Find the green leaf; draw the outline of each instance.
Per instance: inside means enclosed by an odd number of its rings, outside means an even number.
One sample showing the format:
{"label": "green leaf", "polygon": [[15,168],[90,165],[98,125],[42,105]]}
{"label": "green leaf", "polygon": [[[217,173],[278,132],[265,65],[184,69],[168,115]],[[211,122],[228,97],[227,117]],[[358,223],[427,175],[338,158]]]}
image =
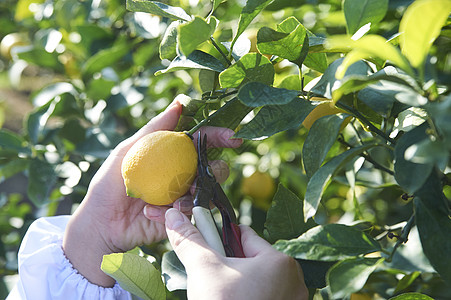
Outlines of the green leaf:
{"label": "green leaf", "polygon": [[411,194],[421,187],[427,179],[433,168],[433,164],[428,163],[424,164],[416,163],[406,160],[405,155],[407,148],[424,140],[427,138],[426,130],[429,128],[426,122],[421,125],[405,133],[397,142],[394,152],[395,164],[394,162],[395,179],[397,182],[406,192]]}
{"label": "green leaf", "polygon": [[240,88],[237,96],[239,100],[245,104],[250,107],[256,107],[266,105],[277,105],[286,104],[290,102],[295,98],[299,96],[299,91],[280,88],[275,88],[259,82],[249,82]]}
{"label": "green leaf", "polygon": [[367,63],[360,61],[356,62],[347,69],[344,77],[342,81],[336,77],[337,68],[338,69],[342,63],[344,59],[340,58],[331,63],[326,70],[316,85],[312,87],[311,92],[329,99],[335,99],[335,94],[332,94],[340,87],[342,82],[345,82],[348,76],[367,76],[370,74],[371,70]]}
{"label": "green leaf", "polygon": [[310,229],[296,239],[288,240],[281,240],[275,243],[274,247],[278,250],[297,259],[302,259],[324,261],[339,261],[351,257],[366,254],[382,250],[380,244],[364,232],[354,227],[341,224],[327,224],[317,226]]}
{"label": "green leaf", "polygon": [[273,83],[275,72],[272,63],[265,57],[257,53],[249,53],[245,55],[237,62],[219,74],[219,81],[222,88],[236,88],[248,82],[260,82],[271,86]]}
{"label": "green leaf", "polygon": [[13,132],[9,131],[10,130],[1,129],[0,132],[0,148],[6,150],[12,150],[18,152],[22,152],[31,153],[30,149],[26,147],[25,146],[25,140],[20,136]]}
{"label": "green leaf", "polygon": [[159,271],[147,259],[136,254],[128,253],[112,253],[114,254],[104,255],[101,266],[102,271],[112,277],[126,290],[143,299],[150,300],[159,300],[166,299],[166,291]]}
{"label": "green leaf", "polygon": [[304,219],[306,220],[314,216],[318,207],[321,197],[329,182],[333,175],[340,169],[356,156],[365,151],[378,145],[376,144],[367,144],[361,146],[350,149],[333,158],[316,171],[310,179],[307,185],[307,189],[305,193],[304,212]]}
{"label": "green leaf", "polygon": [[[313,53],[309,52],[304,61],[303,64],[309,68],[313,70],[315,70],[321,73],[324,73],[328,66],[327,55],[324,53]],[[309,37],[310,41],[311,37]]]}
{"label": "green leaf", "polygon": [[449,95],[441,101],[430,102],[425,108],[434,121],[434,123],[440,135],[442,135],[449,145],[451,145],[451,118],[449,117],[451,114],[451,95]]}
{"label": "green leaf", "polygon": [[337,139],[341,127],[348,115],[344,114],[339,114],[337,115],[331,115],[322,117],[315,121],[310,129],[303,145],[302,154],[303,165],[307,176],[311,178],[315,172],[319,169],[330,149]]}
{"label": "green leaf", "polygon": [[329,271],[326,278],[327,281],[330,286],[331,293],[334,299],[339,298],[343,298],[362,289],[368,278],[385,259],[373,258],[367,258],[359,257],[357,258],[350,258],[342,261],[333,266]]}
{"label": "green leaf", "polygon": [[352,35],[358,31],[363,25],[370,23],[374,25],[380,22],[384,17],[387,11],[388,7],[388,0],[343,0],[343,10],[345,15],[348,34]]}
{"label": "green leaf", "polygon": [[49,196],[56,182],[57,178],[55,171],[53,166],[46,161],[41,160],[37,159],[33,159],[29,164],[28,173],[28,185],[27,194],[30,199],[37,207],[41,207],[49,202]]}
{"label": "green leaf", "polygon": [[217,19],[213,17],[209,18],[209,22],[200,17],[196,16],[193,20],[182,24],[177,27],[178,34],[177,35],[177,39],[178,45],[180,50],[183,55],[187,56],[193,52],[200,44],[208,40],[213,34],[216,28]]}
{"label": "green leaf", "polygon": [[31,142],[35,145],[38,141],[39,135],[44,127],[48,119],[54,110],[56,104],[51,101],[46,104],[36,109],[28,115],[26,122],[27,128],[27,132]]}
{"label": "green leaf", "polygon": [[309,260],[296,259],[301,266],[304,276],[304,280],[307,288],[311,288],[320,289],[326,287],[327,283],[326,282],[326,275],[328,271],[336,262]]}
{"label": "green leaf", "polygon": [[451,11],[451,0],[421,0],[416,2],[409,6],[400,22],[399,31],[401,33],[400,40],[400,45],[402,52],[409,60],[412,65],[417,68],[421,68],[432,44],[439,35],[442,27],[448,18]]}
{"label": "green leaf", "polygon": [[[267,27],[260,28],[257,35],[257,47],[260,53],[275,55],[288,60],[300,66],[305,58],[305,55],[303,55],[304,41],[307,35],[307,31],[302,24],[298,24],[297,27],[290,32],[286,32],[276,31]],[[308,50],[308,43],[307,48]]]}
{"label": "green leaf", "polygon": [[170,60],[174,59],[177,55],[177,37],[178,33],[177,28],[183,22],[176,20],[178,21],[173,21],[167,28],[165,32],[159,47],[159,54],[161,59],[166,59]]}
{"label": "green leaf", "polygon": [[126,8],[131,11],[136,12],[144,12],[153,14],[172,19],[185,21],[189,21],[191,18],[182,8],[170,6],[166,4],[155,1],[141,0],[127,0],[126,4]]}
{"label": "green leaf", "polygon": [[[417,91],[421,90],[413,78],[406,74],[398,71],[394,66],[388,66],[375,73],[368,75],[351,75],[347,76],[343,79],[339,88],[333,90],[333,96],[338,99],[343,95],[362,90],[369,85],[373,84],[384,85],[388,85],[391,87],[384,89],[387,90],[394,88],[397,90],[401,89],[405,90],[410,89],[413,91]],[[385,91],[388,93],[390,91]],[[382,87],[381,90],[384,90]]]}
{"label": "green leaf", "polygon": [[315,106],[308,101],[303,99],[296,98],[288,104],[280,105],[270,105],[264,106],[250,122],[242,126],[242,127],[235,135],[235,137],[249,139],[263,139],[282,131],[299,127],[307,116],[314,108]]}
{"label": "green leaf", "polygon": [[334,157],[325,164],[315,172],[308,182],[306,191],[305,195],[304,210],[304,217],[306,221],[309,218],[314,216],[316,212],[321,199],[322,194],[329,182],[333,175],[340,169],[348,162],[356,156],[369,149],[378,145],[376,144],[368,144],[350,149],[344,152],[339,155]]}
{"label": "green leaf", "polygon": [[69,93],[73,95],[76,95],[77,93],[74,87],[71,83],[65,82],[58,82],[45,87],[39,91],[39,93],[34,96],[32,100],[34,106],[43,106],[56,97],[66,93]]}
{"label": "green leaf", "polygon": [[231,48],[232,48],[239,37],[244,31],[252,21],[269,3],[273,1],[274,0],[247,0],[245,5],[242,10],[240,15],[238,27],[237,32],[232,42],[232,44]]}
{"label": "green leaf", "polygon": [[211,12],[214,12],[219,5],[224,1],[222,0],[211,0],[213,8],[212,6],[212,8]]}
{"label": "green leaf", "polygon": [[187,276],[186,271],[184,266],[178,258],[174,251],[168,251],[163,254],[161,266],[163,278],[164,278],[166,286],[169,291],[180,290],[187,290]]}
{"label": "green leaf", "polygon": [[29,165],[29,161],[24,159],[14,159],[4,164],[0,165],[0,182],[2,182],[12,176],[27,169]]}
{"label": "green leaf", "polygon": [[451,284],[451,270],[449,267],[451,263],[451,258],[449,254],[451,251],[451,241],[449,238],[449,232],[451,232],[451,226],[450,211],[448,207],[448,201],[443,193],[443,187],[438,172],[434,169],[428,177],[423,186],[416,191],[414,200],[415,214],[415,221],[418,229],[423,250],[431,264],[441,277],[447,284]]}
{"label": "green leaf", "polygon": [[202,121],[202,126],[209,126],[224,127],[229,128],[234,130],[238,126],[242,120],[252,109],[252,108],[245,105],[236,98],[231,99],[207,118]]}
{"label": "green leaf", "polygon": [[300,91],[302,88],[301,84],[302,85],[299,75],[295,74],[294,74],[284,77],[282,80],[276,87],[286,89],[295,90]]}
{"label": "green leaf", "polygon": [[84,76],[88,76],[94,74],[92,73],[98,72],[105,68],[113,65],[117,62],[123,57],[128,54],[132,46],[129,42],[124,41],[110,48],[104,49],[99,51],[95,54],[87,59],[82,68],[82,72]]}
{"label": "green leaf", "polygon": [[160,70],[155,73],[155,75],[158,75],[179,70],[190,69],[201,69],[213,71],[218,72],[222,72],[225,68],[223,64],[216,58],[209,54],[199,50],[194,50],[188,57],[184,56],[177,56],[170,64],[166,69]]}
{"label": "green leaf", "polygon": [[297,237],[313,226],[313,224],[304,223],[303,210],[303,201],[296,196],[296,195],[281,184],[280,183],[272,201],[272,205],[268,211],[265,226],[265,235],[268,240],[273,243],[281,239],[291,239]]}
{"label": "green leaf", "polygon": [[19,58],[28,62],[34,65],[41,66],[39,67],[49,68],[59,72],[64,72],[64,66],[60,62],[58,58],[59,54],[55,52],[50,53],[40,48],[32,48],[25,51],[18,52],[18,56]]}
{"label": "green leaf", "polygon": [[344,52],[350,51],[346,56],[337,72],[336,76],[340,79],[344,77],[345,73],[349,66],[360,60],[370,58],[379,59],[390,62],[402,69],[410,75],[414,76],[414,73],[410,65],[407,60],[395,46],[387,42],[387,40],[381,36],[377,35],[367,35],[355,41],[347,36],[341,35],[329,37],[326,41],[325,47],[330,50],[340,50]]}
{"label": "green leaf", "polygon": [[412,292],[410,293],[406,293],[399,295],[395,297],[390,298],[389,300],[434,300],[434,298],[432,298],[426,295],[419,293]]}
{"label": "green leaf", "polygon": [[400,279],[393,294],[397,294],[402,291],[408,288],[415,280],[417,278],[421,275],[421,272],[417,271],[415,271],[410,274],[406,274],[401,280]]}

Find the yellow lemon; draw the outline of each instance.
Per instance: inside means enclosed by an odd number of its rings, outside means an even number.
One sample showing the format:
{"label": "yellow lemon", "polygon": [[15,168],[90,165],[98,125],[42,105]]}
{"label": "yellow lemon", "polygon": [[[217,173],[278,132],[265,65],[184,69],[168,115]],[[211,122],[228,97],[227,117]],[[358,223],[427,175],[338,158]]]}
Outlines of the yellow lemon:
{"label": "yellow lemon", "polygon": [[266,210],[270,207],[272,198],[275,192],[276,187],[274,179],[267,173],[256,171],[251,176],[243,178],[241,189],[243,194],[251,197],[255,206],[260,208]]}
{"label": "yellow lemon", "polygon": [[189,189],[196,175],[197,169],[197,153],[192,140],[184,132],[162,131],[157,131],[143,137],[133,145],[127,153],[123,160],[121,169],[128,196],[141,199],[150,204],[157,205],[166,205],[171,203],[186,193]]}
{"label": "yellow lemon", "polygon": [[302,124],[305,128],[310,129],[314,122],[320,118],[327,115],[331,115],[341,113],[345,113],[345,111],[336,107],[333,102],[334,101],[324,101],[316,106],[307,116],[304,120]]}

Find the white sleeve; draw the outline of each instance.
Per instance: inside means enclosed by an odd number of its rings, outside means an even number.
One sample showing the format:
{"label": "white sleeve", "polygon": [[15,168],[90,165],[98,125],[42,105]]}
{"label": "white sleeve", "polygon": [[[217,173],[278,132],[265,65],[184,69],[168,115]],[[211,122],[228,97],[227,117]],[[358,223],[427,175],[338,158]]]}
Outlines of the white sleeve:
{"label": "white sleeve", "polygon": [[54,217],[41,218],[32,223],[27,232],[23,240],[19,250],[18,260],[19,266],[19,280],[16,285],[8,296],[6,300],[49,300],[53,299],[74,300],[88,299],[111,300],[127,300],[132,299],[131,294],[120,287],[117,282],[113,288],[104,288],[91,283],[76,270],[65,256],[62,247],[62,241],[66,226],[70,216],[58,216]]}

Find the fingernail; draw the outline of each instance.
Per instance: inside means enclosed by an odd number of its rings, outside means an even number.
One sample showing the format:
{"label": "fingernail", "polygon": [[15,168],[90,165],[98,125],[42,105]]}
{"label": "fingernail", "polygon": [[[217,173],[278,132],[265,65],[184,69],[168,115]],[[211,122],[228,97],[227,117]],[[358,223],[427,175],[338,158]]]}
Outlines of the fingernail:
{"label": "fingernail", "polygon": [[157,218],[161,216],[161,209],[156,207],[150,206],[149,205],[144,207],[144,213],[146,217],[150,219],[151,218]]}
{"label": "fingernail", "polygon": [[172,208],[168,210],[167,211],[165,215],[165,223],[168,229],[175,229],[182,225],[186,221],[182,213],[176,209]]}

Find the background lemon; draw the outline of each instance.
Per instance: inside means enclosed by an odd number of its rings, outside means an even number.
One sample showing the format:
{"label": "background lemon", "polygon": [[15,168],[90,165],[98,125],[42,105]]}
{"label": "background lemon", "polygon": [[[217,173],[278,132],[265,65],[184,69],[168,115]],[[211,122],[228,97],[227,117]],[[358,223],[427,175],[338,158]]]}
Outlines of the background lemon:
{"label": "background lemon", "polygon": [[267,173],[256,171],[251,176],[243,178],[241,189],[243,194],[252,198],[254,205],[259,208],[265,210],[269,209],[271,205],[271,201],[276,189],[275,182],[273,178]]}
{"label": "background lemon", "polygon": [[192,140],[186,134],[181,132],[165,131],[158,131],[153,133],[146,135],[133,145],[127,153],[122,162],[122,173],[128,196],[141,199],[148,203],[156,205],[166,205],[171,203],[186,193],[189,189],[196,175],[197,169],[197,153]]}
{"label": "background lemon", "polygon": [[305,128],[310,129],[314,122],[320,118],[324,116],[329,115],[341,113],[344,113],[345,111],[336,107],[333,101],[324,101],[316,106],[307,116],[304,120],[302,124]]}

